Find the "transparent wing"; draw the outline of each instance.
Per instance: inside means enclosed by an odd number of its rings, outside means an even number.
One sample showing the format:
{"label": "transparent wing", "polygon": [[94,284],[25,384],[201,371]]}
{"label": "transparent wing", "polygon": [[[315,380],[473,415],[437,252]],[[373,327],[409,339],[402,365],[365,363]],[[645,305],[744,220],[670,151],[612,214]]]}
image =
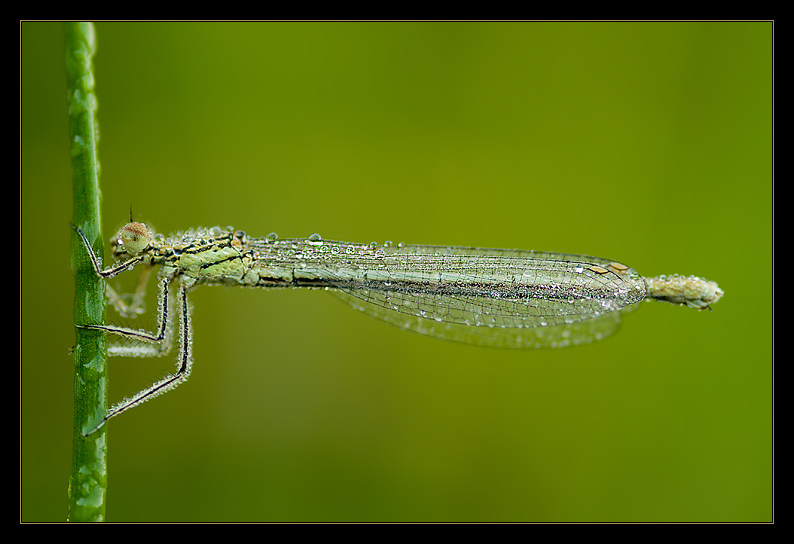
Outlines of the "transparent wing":
{"label": "transparent wing", "polygon": [[645,298],[644,281],[634,270],[609,260],[582,256],[523,251],[435,246],[412,246],[371,250],[358,245],[329,242],[331,253],[350,255],[349,259],[328,261],[306,258],[311,252],[300,250],[304,260],[294,270],[296,281],[313,282],[332,289],[339,298],[366,313],[396,326],[440,338],[472,344],[502,347],[557,347],[579,344],[606,337],[617,329],[623,312]]}
{"label": "transparent wing", "polygon": [[452,321],[439,321],[390,309],[382,305],[368,302],[361,298],[342,291],[330,291],[338,298],[360,311],[394,326],[429,336],[445,340],[480,346],[503,348],[559,348],[588,343],[605,338],[618,330],[624,314],[638,307],[639,302],[625,307],[621,310],[604,314],[588,320],[529,328],[476,326]]}

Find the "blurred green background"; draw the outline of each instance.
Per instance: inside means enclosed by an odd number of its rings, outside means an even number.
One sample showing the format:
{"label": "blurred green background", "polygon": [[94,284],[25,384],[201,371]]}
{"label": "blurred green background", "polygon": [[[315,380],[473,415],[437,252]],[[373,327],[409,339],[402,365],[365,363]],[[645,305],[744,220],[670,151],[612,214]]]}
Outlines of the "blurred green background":
{"label": "blurred green background", "polygon": [[[134,215],[166,233],[195,226],[232,225],[255,235],[306,236],[317,231],[327,238],[551,250],[615,258],[645,274],[696,274],[717,281],[727,294],[709,313],[654,302],[629,316],[620,333],[600,343],[564,350],[492,350],[449,343],[398,330],[362,315],[323,292],[201,288],[194,291],[195,367],[189,383],[111,422],[109,429],[108,521],[770,521],[772,517],[772,269],[773,245],[772,122],[772,23],[98,23],[95,66],[105,238]],[[21,23],[21,520],[62,521],[66,516],[72,425],[73,282],[69,262],[71,187],[62,24]],[[174,355],[166,360],[110,359],[111,402],[137,390],[173,368]]]}

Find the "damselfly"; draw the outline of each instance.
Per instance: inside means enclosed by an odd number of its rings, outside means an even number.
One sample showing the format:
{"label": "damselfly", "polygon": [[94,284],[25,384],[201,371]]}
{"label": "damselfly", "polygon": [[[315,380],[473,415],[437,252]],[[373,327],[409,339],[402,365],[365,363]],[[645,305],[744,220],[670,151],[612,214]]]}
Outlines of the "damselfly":
{"label": "damselfly", "polygon": [[126,315],[138,311],[150,270],[159,266],[157,329],[153,332],[109,325],[77,325],[83,328],[100,330],[144,343],[136,346],[110,346],[110,355],[159,356],[167,354],[172,344],[174,314],[178,316],[179,357],[176,372],[116,405],[89,434],[100,428],[107,420],[186,381],[192,368],[189,290],[201,284],[274,288],[311,288],[328,290],[355,308],[401,328],[439,338],[476,345],[509,348],[567,347],[603,338],[616,331],[623,315],[645,299],[656,299],[706,310],[724,294],[717,284],[694,276],[642,277],[633,269],[609,259],[547,252],[397,244],[361,244],[324,240],[316,234],[307,238],[279,240],[275,233],[258,239],[230,227],[191,230],[168,237],[154,234],[144,223],[130,222],[111,240],[116,263],[105,269],[80,228],[74,226],[90,256],[96,274],[107,280],[140,264],[145,268],[139,287],[129,306],[109,288],[111,302]]}

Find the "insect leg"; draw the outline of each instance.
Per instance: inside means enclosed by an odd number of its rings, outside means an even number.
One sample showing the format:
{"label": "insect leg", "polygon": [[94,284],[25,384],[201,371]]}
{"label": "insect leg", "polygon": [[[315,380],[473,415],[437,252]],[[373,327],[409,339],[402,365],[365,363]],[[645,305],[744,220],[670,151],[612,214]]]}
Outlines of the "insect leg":
{"label": "insect leg", "polygon": [[[160,284],[158,296],[158,329],[153,333],[147,331],[112,325],[75,325],[78,327],[91,330],[100,330],[126,338],[159,345],[155,348],[144,346],[110,346],[109,354],[115,356],[159,356],[167,354],[170,350],[171,344],[171,310],[169,300],[170,284],[173,276],[166,274],[162,274],[160,280]],[[185,287],[180,281],[180,288]]]}
{"label": "insect leg", "polygon": [[74,225],[69,225],[72,226],[80,237],[87,251],[92,262],[93,267],[97,275],[103,278],[110,278],[122,272],[130,269],[143,260],[143,256],[136,256],[103,270],[101,266],[100,260],[96,255],[84,234],[80,228]]}
{"label": "insect leg", "polygon": [[135,317],[143,313],[144,300],[148,279],[154,267],[149,266],[144,268],[140,275],[136,289],[133,295],[121,295],[107,283],[106,288],[106,292],[109,301],[120,315],[128,318]]}
{"label": "insect leg", "polygon": [[[144,402],[173,389],[188,379],[192,366],[192,331],[190,321],[190,308],[187,297],[187,285],[179,280],[176,295],[180,318],[180,331],[179,335],[180,351],[176,372],[170,375],[110,408],[101,422],[84,435],[88,436],[98,430],[110,419]],[[169,286],[165,285],[166,291]]]}

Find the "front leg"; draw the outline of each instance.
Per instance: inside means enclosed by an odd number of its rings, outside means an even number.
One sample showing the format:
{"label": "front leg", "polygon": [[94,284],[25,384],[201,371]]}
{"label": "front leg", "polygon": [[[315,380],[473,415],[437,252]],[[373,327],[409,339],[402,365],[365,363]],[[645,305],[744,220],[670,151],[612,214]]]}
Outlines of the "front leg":
{"label": "front leg", "polygon": [[115,265],[103,270],[101,261],[96,255],[87,239],[81,229],[74,225],[70,224],[80,237],[84,246],[88,253],[96,274],[100,277],[108,279],[122,272],[130,269],[139,263],[143,261],[143,256],[139,255],[122,262],[116,263]]}

